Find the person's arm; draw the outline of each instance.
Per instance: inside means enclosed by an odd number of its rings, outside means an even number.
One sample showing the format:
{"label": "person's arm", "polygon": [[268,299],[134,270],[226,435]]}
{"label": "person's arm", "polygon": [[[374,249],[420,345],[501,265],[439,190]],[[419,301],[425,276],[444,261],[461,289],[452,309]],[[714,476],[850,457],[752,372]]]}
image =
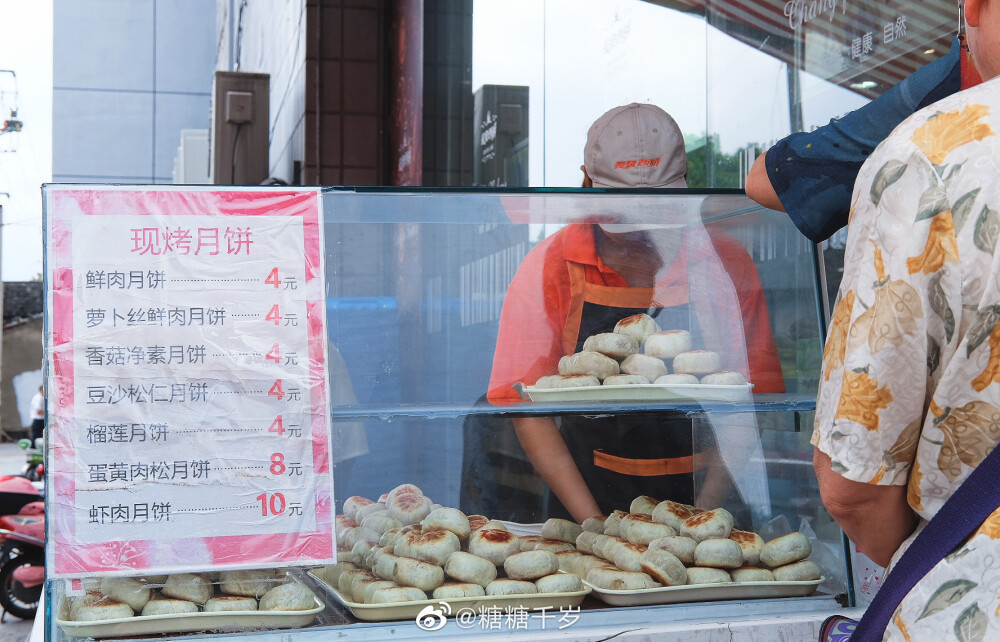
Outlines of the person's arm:
{"label": "person's arm", "polygon": [[712,448],[695,454],[695,457],[705,457],[704,461],[695,463],[704,465],[707,472],[694,500],[694,507],[713,509],[721,506],[734,488],[727,468],[719,455],[717,447],[713,446]]}
{"label": "person's arm", "polygon": [[748,197],[765,207],[778,211],[784,212],[785,210],[767,174],[765,163],[765,154],[761,154],[754,162],[746,179],[745,190]]}
{"label": "person's arm", "polygon": [[907,485],[880,486],[853,481],[843,477],[832,470],[830,457],[814,448],[814,466],[823,503],[830,515],[864,554],[881,566],[887,567],[894,553],[916,527],[918,519],[907,503]]}
{"label": "person's arm", "polygon": [[[900,132],[876,152],[858,176],[855,206],[845,250],[844,273],[826,342],[813,432],[814,464],[824,505],[850,538],[877,563],[886,565],[905,538],[913,532],[923,500],[919,479],[929,477],[928,471],[917,473],[921,427],[927,424],[926,410],[935,406],[928,378],[933,374],[933,346],[948,346],[950,337],[933,310],[953,306],[960,310],[961,277],[944,279],[946,271],[932,262],[937,239],[948,234],[934,231],[951,220],[947,208],[939,216],[915,217],[926,200],[952,202],[933,165],[912,140],[912,133]],[[932,283],[938,283],[944,304],[932,303]],[[906,171],[886,179],[886,168],[899,163]]]}
{"label": "person's arm", "polygon": [[568,291],[568,276],[565,269],[553,269],[552,264],[559,262],[549,258],[550,253],[556,257],[561,256],[561,247],[551,247],[561,242],[561,235],[556,235],[541,242],[525,256],[506,292],[501,313],[488,392],[488,400],[492,403],[516,403],[524,401],[512,386],[518,382],[528,385],[534,384],[540,376],[557,374],[559,360],[562,356],[561,333],[567,313],[559,293]]}
{"label": "person's arm", "polygon": [[527,455],[538,473],[572,516],[577,523],[581,523],[587,518],[600,515],[601,511],[578,469],[553,419],[549,417],[528,417],[512,419],[519,439]]}
{"label": "person's arm", "polygon": [[851,193],[860,168],[870,155],[898,124],[917,110],[979,81],[978,75],[962,52],[956,37],[948,54],[922,67],[873,101],[810,132],[796,132],[780,140],[756,160],[747,179],[746,190],[748,196],[766,207],[786,212],[803,235],[815,242],[821,242],[846,225],[851,204]]}

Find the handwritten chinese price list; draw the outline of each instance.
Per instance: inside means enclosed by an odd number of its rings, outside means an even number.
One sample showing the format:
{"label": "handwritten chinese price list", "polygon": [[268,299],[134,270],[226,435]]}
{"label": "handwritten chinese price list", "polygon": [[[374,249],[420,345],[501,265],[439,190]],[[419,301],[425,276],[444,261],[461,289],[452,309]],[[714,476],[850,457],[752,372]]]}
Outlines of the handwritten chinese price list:
{"label": "handwritten chinese price list", "polygon": [[327,420],[327,376],[318,192],[126,190],[47,190],[52,315],[50,389],[57,391],[51,458],[57,508],[52,516],[56,573],[274,565],[325,561],[335,558],[331,514],[332,481]]}

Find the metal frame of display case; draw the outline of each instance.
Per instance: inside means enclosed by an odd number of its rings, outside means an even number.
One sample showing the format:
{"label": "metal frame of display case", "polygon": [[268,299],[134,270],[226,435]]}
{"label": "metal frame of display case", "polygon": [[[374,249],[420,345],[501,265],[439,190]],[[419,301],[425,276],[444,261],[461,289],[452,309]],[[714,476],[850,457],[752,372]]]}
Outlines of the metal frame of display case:
{"label": "metal frame of display case", "polygon": [[[331,639],[368,641],[392,639],[436,640],[459,639],[486,634],[517,639],[645,639],[652,634],[684,634],[684,640],[714,640],[719,630],[728,630],[733,639],[808,639],[815,636],[820,622],[833,612],[861,616],[856,604],[849,540],[842,535],[847,592],[839,595],[820,594],[807,597],[721,601],[650,606],[615,607],[589,601],[601,608],[578,611],[578,621],[562,629],[551,622],[545,627],[528,617],[527,628],[486,630],[479,626],[461,626],[453,619],[432,633],[422,630],[412,621],[369,622],[353,620],[347,610],[326,595],[328,606],[314,627],[300,629],[231,633],[184,634],[184,639],[252,639],[264,642]],[[442,402],[426,403],[361,403],[332,407],[330,413],[331,421],[370,420],[388,423],[409,420],[455,419],[472,415],[496,415],[508,417],[570,414],[587,415],[644,410],[677,410],[687,413],[737,413],[752,410],[758,413],[807,413],[816,410],[815,394],[754,394],[751,403],[625,403],[552,402],[505,406]],[[675,190],[525,189],[425,188],[335,188],[325,190],[332,194],[347,192],[377,198],[412,194],[418,196],[460,200],[482,194],[506,196],[573,194],[603,194],[611,196],[661,195]],[[825,341],[827,297],[820,246],[811,246],[821,345]],[[370,223],[369,210],[377,210],[377,203],[362,209],[357,204],[340,212],[336,223]],[[422,207],[394,211],[391,220],[375,220],[379,223],[419,223],[428,221],[419,216]],[[52,583],[46,583],[46,639],[55,625],[51,611],[53,600]],[[686,195],[743,196],[742,190],[676,190]],[[708,223],[765,209],[757,205],[705,219]],[[314,587],[318,595],[323,592],[321,587]]]}

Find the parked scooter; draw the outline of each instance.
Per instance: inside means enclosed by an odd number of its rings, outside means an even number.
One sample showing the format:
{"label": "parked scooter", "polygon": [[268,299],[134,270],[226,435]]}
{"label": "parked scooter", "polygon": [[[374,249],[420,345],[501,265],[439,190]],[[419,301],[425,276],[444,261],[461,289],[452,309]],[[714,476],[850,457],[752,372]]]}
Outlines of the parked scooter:
{"label": "parked scooter", "polygon": [[44,536],[45,528],[44,503],[41,494],[30,481],[18,476],[0,476],[0,604],[5,612],[0,617],[1,624],[7,612],[21,619],[33,619],[41,597],[44,580]]}
{"label": "parked scooter", "polygon": [[18,445],[26,454],[26,462],[21,471],[21,475],[31,481],[41,481],[44,476],[44,454],[40,446],[41,438],[38,439],[34,445],[30,439],[25,438],[18,441]]}

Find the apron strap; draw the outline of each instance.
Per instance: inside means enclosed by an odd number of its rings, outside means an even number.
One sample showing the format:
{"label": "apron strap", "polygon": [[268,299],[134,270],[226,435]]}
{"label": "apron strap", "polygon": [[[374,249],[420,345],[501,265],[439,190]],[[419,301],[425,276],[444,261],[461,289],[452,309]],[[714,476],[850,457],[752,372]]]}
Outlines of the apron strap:
{"label": "apron strap", "polygon": [[588,283],[585,265],[571,261],[566,261],[570,287],[570,299],[567,319],[563,330],[562,343],[563,353],[568,355],[575,353],[579,338],[584,306],[586,302],[609,307],[648,309],[653,301],[654,288],[617,287]]}
{"label": "apron strap", "polygon": [[706,466],[706,457],[700,453],[693,455],[669,458],[649,459],[639,459],[627,458],[611,455],[600,450],[594,450],[593,454],[595,466],[621,474],[633,476],[651,477],[667,475],[689,474]]}

